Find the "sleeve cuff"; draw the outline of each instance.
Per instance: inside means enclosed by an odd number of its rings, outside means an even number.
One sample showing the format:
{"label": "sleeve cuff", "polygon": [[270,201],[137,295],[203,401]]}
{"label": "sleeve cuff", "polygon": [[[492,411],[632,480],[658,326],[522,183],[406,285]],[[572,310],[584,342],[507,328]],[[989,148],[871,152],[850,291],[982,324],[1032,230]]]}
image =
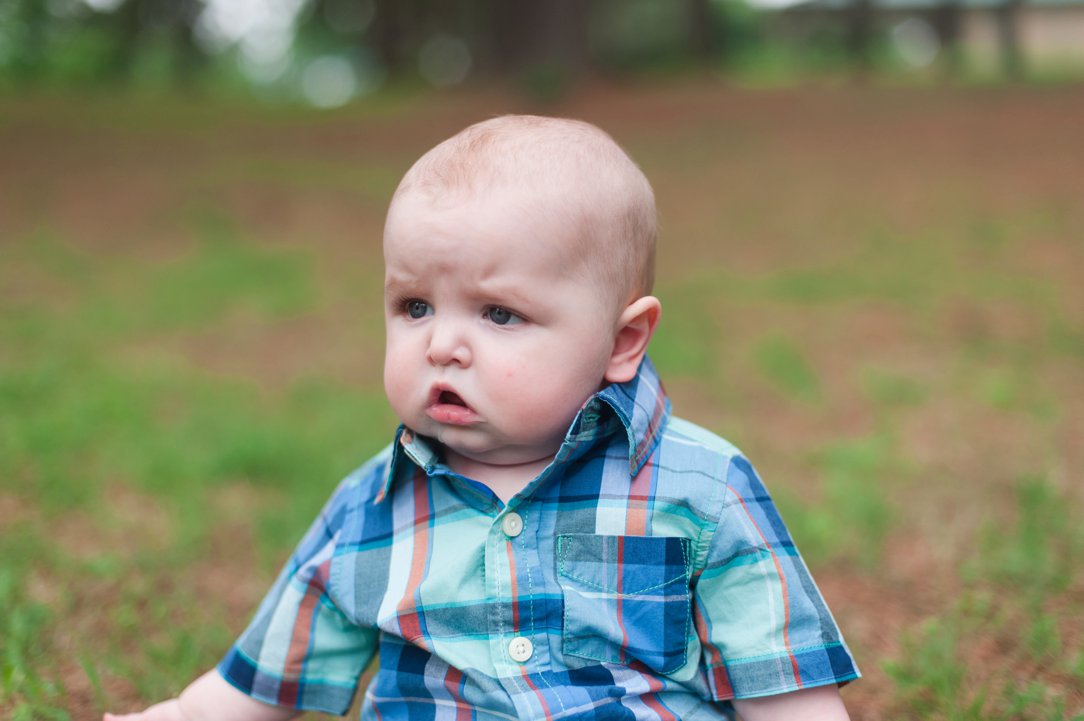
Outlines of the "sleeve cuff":
{"label": "sleeve cuff", "polygon": [[733,660],[707,667],[714,699],[718,701],[774,695],[831,684],[843,684],[861,677],[850,653],[842,643],[799,649],[788,652]]}
{"label": "sleeve cuff", "polygon": [[261,671],[255,663],[234,646],[216,668],[225,681],[253,699],[275,706],[306,711],[317,711],[341,716],[349,711],[357,688],[356,684],[345,685],[319,680],[304,680],[288,679]]}

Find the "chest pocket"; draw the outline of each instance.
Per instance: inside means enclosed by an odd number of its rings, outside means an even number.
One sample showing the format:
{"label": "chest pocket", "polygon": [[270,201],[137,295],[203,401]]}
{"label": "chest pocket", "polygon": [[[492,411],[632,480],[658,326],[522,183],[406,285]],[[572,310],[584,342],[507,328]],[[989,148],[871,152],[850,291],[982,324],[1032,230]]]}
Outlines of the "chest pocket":
{"label": "chest pocket", "polygon": [[563,597],[563,654],[570,656],[623,664],[638,660],[659,673],[671,673],[685,664],[690,620],[689,575],[690,567],[690,541],[684,538],[662,537],[612,536],[588,534],[558,535],[556,553],[558,577]]}

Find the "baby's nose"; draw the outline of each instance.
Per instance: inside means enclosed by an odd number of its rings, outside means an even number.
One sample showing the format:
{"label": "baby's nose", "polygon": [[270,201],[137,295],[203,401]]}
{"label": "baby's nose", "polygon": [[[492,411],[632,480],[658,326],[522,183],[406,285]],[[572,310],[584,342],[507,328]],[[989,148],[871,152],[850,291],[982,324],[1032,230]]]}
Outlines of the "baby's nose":
{"label": "baby's nose", "polygon": [[429,344],[427,356],[429,362],[434,365],[444,366],[453,364],[463,366],[469,365],[471,358],[470,347],[465,333],[458,323],[451,321],[432,323],[432,333]]}

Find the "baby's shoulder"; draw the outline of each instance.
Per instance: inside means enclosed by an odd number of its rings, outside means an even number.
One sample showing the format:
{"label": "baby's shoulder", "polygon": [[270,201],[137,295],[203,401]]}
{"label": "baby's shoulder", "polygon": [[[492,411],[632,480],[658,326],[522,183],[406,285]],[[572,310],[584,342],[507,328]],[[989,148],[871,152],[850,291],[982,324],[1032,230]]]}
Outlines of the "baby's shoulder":
{"label": "baby's shoulder", "polygon": [[694,453],[698,450],[705,453],[729,459],[735,457],[742,457],[743,453],[736,446],[726,439],[707,429],[685,419],[675,416],[671,416],[666,426],[663,437],[664,442],[669,441],[679,447],[689,449],[687,452]]}
{"label": "baby's shoulder", "polygon": [[681,468],[685,472],[700,470],[714,474],[724,470],[735,460],[744,459],[742,451],[726,439],[703,427],[679,417],[670,417],[663,431],[658,448],[659,457],[665,460],[668,466]]}
{"label": "baby's shoulder", "polygon": [[678,417],[670,417],[663,429],[651,460],[656,480],[655,487],[658,492],[672,498],[682,498],[695,505],[710,509],[728,495],[726,489],[737,471],[748,466],[748,462],[740,449],[728,440],[701,426]]}
{"label": "baby's shoulder", "polygon": [[679,469],[683,475],[701,475],[710,477],[723,492],[723,497],[732,498],[736,496],[768,499],[769,493],[753,464],[737,446],[711,431],[681,418],[672,417],[666,427],[660,448],[660,461],[669,467]]}

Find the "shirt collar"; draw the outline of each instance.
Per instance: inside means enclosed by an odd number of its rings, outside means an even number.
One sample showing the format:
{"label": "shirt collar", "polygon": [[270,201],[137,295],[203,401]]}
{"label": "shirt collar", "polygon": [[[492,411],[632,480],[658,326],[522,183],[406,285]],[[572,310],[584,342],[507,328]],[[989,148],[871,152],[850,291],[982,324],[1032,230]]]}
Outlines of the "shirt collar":
{"label": "shirt collar", "polygon": [[[645,356],[634,378],[624,383],[608,385],[588,399],[576,416],[556,457],[561,463],[579,455],[600,439],[610,436],[620,428],[624,429],[628,442],[630,479],[635,476],[657,446],[671,411],[670,401],[651,361]],[[375,501],[380,502],[387,495],[394,482],[401,474],[409,472],[411,464],[431,474],[441,462],[440,455],[430,438],[418,435],[401,424],[397,431],[383,486]]]}

